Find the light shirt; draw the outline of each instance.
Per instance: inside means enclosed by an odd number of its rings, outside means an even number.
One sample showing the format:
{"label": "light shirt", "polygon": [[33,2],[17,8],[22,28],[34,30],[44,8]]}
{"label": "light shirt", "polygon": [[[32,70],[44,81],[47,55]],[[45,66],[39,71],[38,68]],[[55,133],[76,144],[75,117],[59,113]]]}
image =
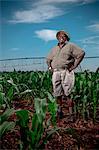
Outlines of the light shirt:
{"label": "light shirt", "polygon": [[50,53],[49,53],[47,57],[47,61],[48,61],[50,62],[51,60],[51,65],[53,69],[65,67],[69,65],[69,64],[73,62],[78,58],[80,57],[78,56],[82,53],[84,53],[84,51],[78,46],[70,42],[66,42],[66,43],[61,49],[58,45],[53,48],[52,49]]}

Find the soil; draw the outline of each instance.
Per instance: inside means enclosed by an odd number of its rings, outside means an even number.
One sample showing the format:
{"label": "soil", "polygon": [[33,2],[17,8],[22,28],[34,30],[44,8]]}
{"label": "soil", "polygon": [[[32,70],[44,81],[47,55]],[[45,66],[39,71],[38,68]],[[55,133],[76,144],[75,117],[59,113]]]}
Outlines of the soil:
{"label": "soil", "polygon": [[[64,105],[63,111],[64,115],[63,119],[57,120],[57,126],[58,130],[49,137],[47,142],[43,148],[41,149],[48,150],[99,150],[99,120],[96,120],[96,122],[94,124],[92,119],[83,120],[82,117],[77,118],[76,114],[72,114],[72,120],[68,113],[68,108],[64,101],[63,107]],[[10,150],[19,150],[20,148],[20,143],[21,137],[20,130],[18,126],[17,127],[16,125],[15,130],[7,132],[3,137],[1,140],[0,145],[1,145],[1,149]],[[33,104],[27,102],[28,101],[21,101],[14,101],[13,106],[16,109],[26,109],[31,111],[32,114],[33,112]],[[45,135],[53,128],[52,124],[45,132],[44,135]],[[15,114],[8,119],[16,121],[16,116]],[[48,112],[46,117],[50,116]],[[97,115],[99,115],[98,113]]]}
{"label": "soil", "polygon": [[[83,119],[80,115],[72,114],[72,116],[71,117],[68,113],[68,108],[64,100],[63,102],[63,111],[64,115],[63,119],[58,120],[57,123],[57,127],[61,128],[55,133],[51,136],[46,145],[46,150],[53,150],[51,149],[58,150],[99,150],[99,108],[98,106],[97,113],[97,119],[95,123],[94,124],[92,118],[84,120]],[[52,128],[51,126],[50,128]]]}

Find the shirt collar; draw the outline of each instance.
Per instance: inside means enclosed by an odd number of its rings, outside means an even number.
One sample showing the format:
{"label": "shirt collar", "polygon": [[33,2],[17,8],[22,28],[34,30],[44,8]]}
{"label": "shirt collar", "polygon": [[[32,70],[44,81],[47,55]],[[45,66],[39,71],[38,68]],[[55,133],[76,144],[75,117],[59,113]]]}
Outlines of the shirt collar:
{"label": "shirt collar", "polygon": [[[62,48],[69,42],[67,41],[63,44]],[[59,46],[59,43],[56,45]]]}

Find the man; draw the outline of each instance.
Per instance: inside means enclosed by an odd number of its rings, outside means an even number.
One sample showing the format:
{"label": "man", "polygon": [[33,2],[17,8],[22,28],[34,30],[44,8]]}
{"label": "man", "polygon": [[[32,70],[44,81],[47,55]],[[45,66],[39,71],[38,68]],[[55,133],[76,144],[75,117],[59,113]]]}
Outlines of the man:
{"label": "man", "polygon": [[68,103],[69,107],[69,113],[72,114],[72,100],[70,98],[70,94],[72,89],[74,85],[74,71],[73,71],[80,63],[84,57],[85,53],[81,48],[74,44],[69,42],[70,38],[67,32],[63,31],[59,31],[58,33],[57,31],[56,37],[58,41],[58,45],[54,47],[47,57],[47,62],[48,68],[52,73],[53,71],[52,80],[54,96],[56,97],[58,105],[59,105],[58,114],[58,115],[60,119],[63,115],[62,108],[62,97],[65,95],[67,98]]}

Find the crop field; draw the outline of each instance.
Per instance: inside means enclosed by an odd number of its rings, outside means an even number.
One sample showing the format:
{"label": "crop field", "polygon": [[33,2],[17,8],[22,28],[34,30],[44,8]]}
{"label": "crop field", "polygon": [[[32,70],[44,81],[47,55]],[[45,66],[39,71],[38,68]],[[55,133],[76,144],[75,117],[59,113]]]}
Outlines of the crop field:
{"label": "crop field", "polygon": [[27,72],[16,71],[12,72],[1,72],[0,75],[0,140],[0,149],[9,150],[7,149],[14,150],[54,150],[52,149],[59,150],[99,150],[99,144],[98,146],[99,140],[99,71],[91,72],[87,71],[75,73],[75,85],[71,93],[71,97],[73,101],[73,113],[72,115],[73,119],[72,123],[69,119],[68,111],[68,107],[65,99],[63,99],[63,104],[64,118],[60,120],[60,122],[57,121],[56,112],[57,114],[57,104],[55,99],[53,96],[52,82],[51,80],[52,74],[49,72],[38,71],[34,72]]}

